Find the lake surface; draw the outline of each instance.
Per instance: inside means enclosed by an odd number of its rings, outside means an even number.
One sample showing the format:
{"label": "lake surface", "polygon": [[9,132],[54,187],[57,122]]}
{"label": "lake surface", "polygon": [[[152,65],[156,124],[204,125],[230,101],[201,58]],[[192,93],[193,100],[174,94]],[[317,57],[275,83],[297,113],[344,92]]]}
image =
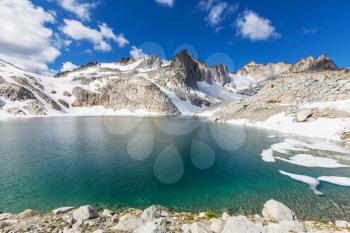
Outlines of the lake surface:
{"label": "lake surface", "polygon": [[[209,208],[219,213],[225,210],[234,213],[260,213],[265,202],[272,198],[283,202],[295,211],[300,218],[326,220],[343,219],[350,219],[350,187],[321,182],[317,189],[325,195],[317,195],[310,189],[309,185],[281,174],[280,170],[290,173],[313,177],[326,176],[335,176],[350,177],[349,167],[329,168],[306,167],[279,160],[272,163],[262,161],[261,152],[285,140],[287,136],[279,135],[274,132],[191,119],[158,117],[150,118],[100,117],[60,118],[26,119],[22,120],[0,121],[0,211],[19,212],[27,208],[48,211],[58,207],[89,204],[102,208],[113,208],[128,207],[145,208],[152,204],[159,204],[175,210],[199,212]],[[346,153],[332,152],[313,147],[312,154],[325,157],[336,157],[338,162],[344,165],[350,165],[349,157]]]}

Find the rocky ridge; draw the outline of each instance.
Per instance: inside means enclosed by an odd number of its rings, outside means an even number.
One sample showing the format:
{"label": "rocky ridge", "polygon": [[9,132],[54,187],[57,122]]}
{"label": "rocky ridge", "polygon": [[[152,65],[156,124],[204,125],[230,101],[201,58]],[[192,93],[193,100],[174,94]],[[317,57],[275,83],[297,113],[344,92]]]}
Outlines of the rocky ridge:
{"label": "rocky ridge", "polygon": [[92,206],[82,206],[78,208],[68,207],[58,208],[49,213],[42,214],[33,210],[26,210],[16,215],[8,213],[0,214],[0,232],[21,232],[35,233],[39,232],[76,233],[110,233],[114,232],[155,233],[177,232],[192,233],[276,233],[322,232],[324,233],[333,232],[350,232],[350,222],[339,220],[334,222],[324,223],[313,221],[302,221],[298,219],[295,213],[282,203],[274,200],[270,200],[263,205],[262,215],[246,216],[241,215],[237,216],[232,216],[225,212],[220,217],[208,210],[200,214],[184,213],[186,212],[176,213],[162,207],[153,205],[143,211],[136,209],[122,209],[115,211],[106,209],[100,212],[96,211]]}
{"label": "rocky ridge", "polygon": [[[227,68],[223,65],[208,67],[196,60],[185,50],[176,55],[172,61],[162,60],[155,56],[140,59],[124,58],[117,62],[105,63],[91,62],[72,71],[61,73],[52,78],[39,75],[24,71],[4,61],[0,61],[0,98],[1,102],[0,115],[10,116],[15,114],[23,116],[44,115],[68,115],[73,112],[77,115],[83,115],[80,111],[85,108],[99,107],[116,112],[126,110],[130,112],[141,111],[159,114],[192,114],[196,111],[224,100],[217,93],[224,93],[225,100],[243,98],[232,90],[225,89],[224,85],[230,82],[229,74]],[[202,90],[197,86],[197,82],[205,82],[209,87],[214,84],[217,90],[213,92]],[[98,112],[97,115],[103,115],[103,112]]]}

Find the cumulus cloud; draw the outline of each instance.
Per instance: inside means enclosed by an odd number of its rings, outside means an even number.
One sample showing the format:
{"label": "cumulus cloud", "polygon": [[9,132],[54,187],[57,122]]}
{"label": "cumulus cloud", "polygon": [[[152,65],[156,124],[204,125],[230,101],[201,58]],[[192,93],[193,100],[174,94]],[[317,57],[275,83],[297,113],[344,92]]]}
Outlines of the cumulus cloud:
{"label": "cumulus cloud", "polygon": [[49,23],[53,23],[55,19],[53,14],[46,11],[42,8],[34,5],[28,0],[0,0],[0,26],[1,30],[0,37],[0,57],[20,67],[30,71],[42,73],[49,72],[47,64],[53,62],[60,54],[60,52],[53,44],[52,38],[53,32],[47,25]]}
{"label": "cumulus cloud", "polygon": [[61,68],[60,71],[61,72],[71,71],[77,68],[78,68],[78,66],[68,61],[63,63]]}
{"label": "cumulus cloud", "polygon": [[257,13],[247,10],[249,11],[245,11],[241,17],[239,17],[236,23],[237,30],[237,34],[252,41],[266,40],[270,38],[277,38],[281,36],[276,30],[269,19],[264,19],[266,18],[260,17]]}
{"label": "cumulus cloud", "polygon": [[132,50],[130,51],[130,55],[131,57],[136,59],[137,58],[145,58],[149,56],[143,52],[142,49],[137,48],[136,46],[132,46]]}
{"label": "cumulus cloud", "polygon": [[113,48],[110,43],[113,41],[118,44],[119,47],[123,47],[129,43],[123,34],[118,35],[114,34],[113,30],[105,23],[99,25],[99,30],[94,29],[88,26],[83,25],[80,21],[64,19],[65,24],[61,27],[61,31],[65,34],[72,39],[80,41],[85,40],[89,41],[94,44],[94,49],[100,51],[109,51]]}
{"label": "cumulus cloud", "polygon": [[224,1],[224,2],[212,0],[203,0],[198,3],[198,7],[201,11],[206,12],[207,12],[207,15],[205,19],[208,23],[210,26],[214,27],[217,31],[221,29],[222,27],[221,22],[225,19],[237,12],[238,9],[238,5],[233,5],[229,3]]}
{"label": "cumulus cloud", "polygon": [[90,10],[96,7],[96,4],[92,3],[81,3],[77,0],[58,0],[59,5],[66,10],[78,16],[80,19],[85,20],[90,20],[90,14],[91,16]]}
{"label": "cumulus cloud", "polygon": [[170,8],[174,6],[175,0],[155,0],[157,4],[158,3],[160,5],[168,7],[170,7]]}

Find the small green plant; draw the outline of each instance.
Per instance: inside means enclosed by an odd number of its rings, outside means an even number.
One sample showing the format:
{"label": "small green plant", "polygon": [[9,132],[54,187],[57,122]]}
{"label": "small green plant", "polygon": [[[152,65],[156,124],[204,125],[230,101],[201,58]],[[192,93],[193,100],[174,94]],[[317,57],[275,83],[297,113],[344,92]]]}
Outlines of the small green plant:
{"label": "small green plant", "polygon": [[216,216],[216,215],[212,210],[208,209],[206,209],[205,212],[205,216],[210,219],[217,217]]}

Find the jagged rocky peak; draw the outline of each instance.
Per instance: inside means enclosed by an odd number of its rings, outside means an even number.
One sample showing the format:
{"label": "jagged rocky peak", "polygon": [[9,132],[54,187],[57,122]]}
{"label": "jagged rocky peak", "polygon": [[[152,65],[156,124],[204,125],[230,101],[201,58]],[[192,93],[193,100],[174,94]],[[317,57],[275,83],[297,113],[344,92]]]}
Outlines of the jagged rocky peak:
{"label": "jagged rocky peak", "polygon": [[252,61],[237,71],[237,74],[241,76],[249,76],[253,78],[258,81],[262,81],[263,80],[268,79],[282,73],[286,72],[290,69],[291,65],[282,62],[265,64],[259,64],[254,61]]}
{"label": "jagged rocky peak", "polygon": [[331,70],[329,71],[338,70],[337,66],[329,57],[325,55],[321,55],[320,57],[316,58],[314,58],[311,56],[301,60],[290,68],[290,72],[297,72],[316,71],[324,71]]}
{"label": "jagged rocky peak", "polygon": [[204,63],[203,62],[199,62],[199,65],[201,73],[201,81],[205,81],[210,84],[214,83],[218,83],[222,85],[223,86],[231,81],[230,80],[228,69],[225,65],[222,64],[214,65],[210,67],[206,67]]}
{"label": "jagged rocky peak", "polygon": [[176,76],[178,76],[183,79],[182,81],[187,85],[192,88],[197,89],[197,81],[201,81],[201,71],[200,71],[198,63],[187,50],[184,50],[175,55],[171,64],[173,66],[174,70]]}

